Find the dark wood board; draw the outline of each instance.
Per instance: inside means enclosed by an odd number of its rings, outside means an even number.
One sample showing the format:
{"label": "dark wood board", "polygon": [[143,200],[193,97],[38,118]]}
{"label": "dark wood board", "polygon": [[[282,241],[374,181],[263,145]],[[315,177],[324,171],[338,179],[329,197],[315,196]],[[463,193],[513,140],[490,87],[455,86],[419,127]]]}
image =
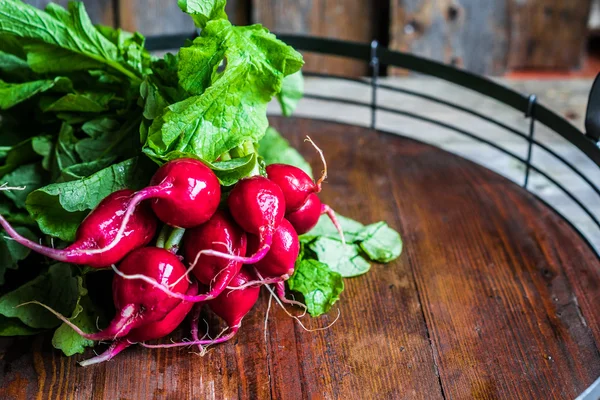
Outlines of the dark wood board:
{"label": "dark wood board", "polygon": [[[506,69],[509,29],[508,23],[507,0],[482,1],[478,0],[390,0],[390,47],[395,50],[408,52],[466,69],[479,74],[502,74]],[[404,74],[402,70],[392,68],[391,73],[395,75]]]}
{"label": "dark wood board", "polygon": [[[426,144],[354,126],[304,119],[272,119],[273,125],[283,132],[318,170],[318,157],[302,139],[308,134],[322,147],[329,161],[330,174],[321,198],[342,214],[366,223],[383,220],[402,233],[405,249],[400,259],[385,266],[376,266],[366,275],[348,280],[339,308],[342,318],[327,331],[305,332],[277,306],[271,309],[265,341],[264,320],[268,299],[264,293],[234,341],[214,348],[203,358],[182,349],[152,351],[136,347],[126,350],[111,362],[82,369],[75,362],[93,355],[92,351],[68,359],[51,348],[49,337],[0,339],[0,399],[62,398],[126,399],[149,398],[297,398],[424,399],[457,398],[522,399],[540,398],[573,399],[600,374],[600,262],[592,251],[562,218],[512,182],[477,165]],[[329,324],[337,314],[336,306],[327,316],[305,322],[312,328]]]}
{"label": "dark wood board", "polygon": [[533,1],[509,0],[509,10],[511,31],[508,64],[509,68],[541,68],[572,69],[580,66],[587,38],[588,23],[590,12],[591,0],[537,0]]}
{"label": "dark wood board", "polygon": [[[374,39],[375,25],[374,17],[378,1],[336,0],[338,1],[318,0],[253,0],[252,15],[253,22],[263,24],[272,31],[280,33],[292,33],[301,35],[325,37],[360,42],[369,42]],[[304,71],[327,73],[346,76],[361,76],[366,75],[368,66],[365,62],[338,57],[305,53],[306,64]]]}

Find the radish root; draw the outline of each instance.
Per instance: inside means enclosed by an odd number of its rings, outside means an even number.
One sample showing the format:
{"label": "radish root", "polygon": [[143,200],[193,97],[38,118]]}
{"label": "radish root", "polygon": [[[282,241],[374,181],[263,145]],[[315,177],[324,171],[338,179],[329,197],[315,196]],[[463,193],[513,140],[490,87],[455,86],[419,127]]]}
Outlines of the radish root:
{"label": "radish root", "polygon": [[320,178],[315,182],[315,184],[317,188],[317,192],[318,194],[321,190],[321,186],[323,182],[327,179],[328,173],[327,169],[327,165],[323,152],[314,142],[309,136],[306,136],[306,137],[305,141],[309,142],[316,150],[318,153],[322,162],[323,166],[322,174]]}

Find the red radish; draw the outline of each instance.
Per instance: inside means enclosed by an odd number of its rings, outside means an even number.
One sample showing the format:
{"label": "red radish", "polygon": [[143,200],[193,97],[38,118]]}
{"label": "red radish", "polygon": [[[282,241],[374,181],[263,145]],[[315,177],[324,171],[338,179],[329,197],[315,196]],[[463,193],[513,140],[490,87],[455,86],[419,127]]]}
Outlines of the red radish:
{"label": "red radish", "polygon": [[[293,274],[295,264],[299,251],[299,247],[298,236],[290,222],[284,219],[275,232],[270,250],[265,257],[254,265],[256,269],[262,277],[267,278],[280,277],[285,280]],[[257,237],[249,235],[248,240],[248,248],[251,253],[259,246],[259,241]]]}
{"label": "red radish", "polygon": [[323,211],[323,206],[320,200],[316,194],[312,193],[308,197],[302,206],[296,210],[286,215],[286,219],[290,222],[299,235],[306,233],[317,225],[319,218]]}
{"label": "red radish", "polygon": [[234,255],[245,255],[247,242],[246,235],[226,211],[218,210],[209,221],[198,227],[186,231],[183,243],[184,257],[191,263],[196,264],[192,272],[200,282],[212,288],[205,300],[209,300],[219,295],[239,271],[242,266],[242,262],[202,254],[198,257],[201,252],[208,249],[226,251]]}
{"label": "red radish", "polygon": [[342,228],[338,221],[334,211],[326,204],[322,204],[317,195],[313,193],[307,199],[303,206],[291,213],[286,215],[286,219],[292,224],[298,235],[306,233],[315,227],[319,220],[320,215],[327,214],[329,218],[339,233],[343,243],[345,243],[345,240]]}
{"label": "red radish", "polygon": [[[159,339],[172,333],[183,321],[190,311],[194,304],[189,302],[181,301],[173,310],[168,313],[166,317],[159,321],[149,323],[137,328],[132,329],[126,337],[118,339],[112,343],[110,347],[103,353],[97,356],[79,363],[82,366],[87,366],[110,360],[127,347],[134,343],[149,340]],[[198,285],[194,282],[190,286],[186,294],[191,295],[195,295],[198,290]]]}
{"label": "red radish", "polygon": [[309,195],[320,192],[322,183],[327,177],[327,165],[322,151],[308,136],[306,140],[310,142],[320,155],[324,167],[322,175],[316,182],[305,172],[301,169],[291,165],[283,164],[272,164],[267,166],[266,170],[268,178],[278,185],[283,192],[286,204],[286,215],[300,208],[306,201]]}
{"label": "red radish", "polygon": [[[0,216],[0,224],[13,239],[20,244],[55,260],[69,263],[87,265],[97,268],[106,267],[118,262],[127,254],[133,250],[149,243],[156,231],[156,219],[147,205],[139,206],[124,225],[124,215],[133,194],[132,190],[125,189],[114,192],[102,200],[98,205],[83,221],[77,230],[75,242],[66,248],[61,250],[43,246],[20,235],[12,227],[4,218]],[[116,243],[109,250],[97,251],[114,242]],[[122,227],[124,232],[120,236],[119,232]]]}
{"label": "red radish", "polygon": [[197,340],[193,341],[158,345],[149,345],[142,343],[141,346],[152,348],[164,348],[197,345],[208,345],[222,343],[234,337],[241,325],[242,321],[245,316],[252,308],[258,299],[260,288],[255,286],[248,286],[243,289],[236,288],[246,284],[254,279],[250,272],[243,267],[238,274],[231,280],[230,285],[231,289],[227,288],[216,298],[207,303],[213,312],[226,322],[229,330],[228,334],[212,340]]}
{"label": "red radish", "polygon": [[244,257],[213,250],[203,250],[202,254],[224,258],[247,264],[253,264],[261,260],[269,251],[273,238],[273,234],[283,219],[285,211],[285,201],[281,189],[268,179],[261,176],[255,176],[242,179],[234,186],[228,197],[228,207],[233,218],[244,231],[259,237],[260,244],[254,254]]}
{"label": "red radish", "polygon": [[119,230],[111,243],[92,252],[99,253],[107,252],[117,246],[125,233],[126,227],[138,204],[144,200],[152,199],[151,207],[161,221],[169,225],[182,228],[190,228],[200,225],[208,220],[216,211],[220,201],[220,185],[217,177],[210,169],[200,161],[188,158],[182,158],[167,162],[156,171],[150,183],[151,185],[135,193],[132,198],[127,208]]}
{"label": "red radish", "polygon": [[179,278],[184,276],[186,269],[177,256],[164,249],[153,247],[144,247],[136,250],[127,255],[120,265],[112,283],[113,300],[117,313],[107,328],[99,332],[91,334],[85,333],[66,318],[43,304],[36,302],[49,310],[83,337],[92,340],[110,340],[126,336],[131,330],[153,322],[159,321],[178,305],[179,300],[153,288],[145,282],[138,282],[135,278],[139,275],[153,280],[164,286],[173,286],[173,291],[184,294],[189,288],[188,280]]}

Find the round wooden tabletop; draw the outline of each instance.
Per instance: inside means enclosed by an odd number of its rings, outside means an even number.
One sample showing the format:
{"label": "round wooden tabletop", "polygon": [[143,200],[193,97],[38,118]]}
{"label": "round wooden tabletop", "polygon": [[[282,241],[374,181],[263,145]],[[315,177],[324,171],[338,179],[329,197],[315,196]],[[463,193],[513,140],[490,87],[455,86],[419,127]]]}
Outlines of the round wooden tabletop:
{"label": "round wooden tabletop", "polygon": [[[509,180],[470,162],[423,143],[358,127],[313,120],[274,118],[272,122],[316,167],[319,161],[310,147],[301,141],[307,133],[324,149],[331,171],[321,197],[340,213],[365,223],[384,220],[401,232],[405,249],[400,259],[385,266],[374,266],[367,275],[347,280],[339,307],[341,319],[328,330],[306,333],[278,307],[272,308],[265,331],[266,294],[247,317],[236,340],[215,347],[203,358],[186,349],[150,350],[133,346],[108,363],[82,368],[76,362],[93,355],[92,351],[68,359],[52,348],[48,337],[4,339],[0,342],[1,398],[193,399],[283,399],[310,398],[369,399],[439,398],[572,399],[600,376],[600,262],[591,249],[561,217]],[[336,308],[328,316],[307,322],[312,327],[325,326],[337,316]]]}

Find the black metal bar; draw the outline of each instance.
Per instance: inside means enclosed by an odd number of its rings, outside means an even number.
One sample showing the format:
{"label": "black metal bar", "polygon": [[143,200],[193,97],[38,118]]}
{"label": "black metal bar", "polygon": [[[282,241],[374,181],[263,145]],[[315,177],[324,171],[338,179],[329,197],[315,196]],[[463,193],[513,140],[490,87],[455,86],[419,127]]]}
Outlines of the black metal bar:
{"label": "black metal bar", "polygon": [[379,72],[380,64],[379,66],[378,52],[378,43],[376,39],[371,42],[371,58],[370,65],[372,68],[371,91],[372,91],[371,104],[371,129],[375,129],[376,127],[377,96],[377,92]]}
{"label": "black metal bar", "polygon": [[526,164],[524,180],[523,187],[527,190],[531,166],[532,150],[534,141],[535,123],[535,108],[537,97],[534,95],[529,95],[529,102],[525,117],[530,119],[529,131],[528,140],[528,148],[526,160]]}

